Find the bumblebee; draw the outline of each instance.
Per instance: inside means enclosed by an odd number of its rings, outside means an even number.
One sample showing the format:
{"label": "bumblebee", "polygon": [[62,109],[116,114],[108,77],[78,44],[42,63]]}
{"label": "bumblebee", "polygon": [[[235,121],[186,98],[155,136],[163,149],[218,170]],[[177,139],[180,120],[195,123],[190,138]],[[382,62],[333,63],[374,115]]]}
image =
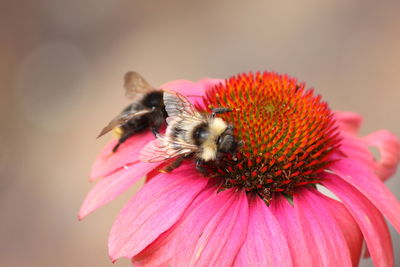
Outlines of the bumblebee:
{"label": "bumblebee", "polygon": [[158,162],[172,159],[176,159],[172,169],[178,166],[184,158],[194,156],[196,162],[196,166],[201,170],[202,163],[219,159],[223,154],[235,152],[241,143],[236,140],[233,133],[233,128],[234,127],[215,115],[232,111],[228,108],[219,108],[213,109],[211,114],[199,112],[184,96],[178,93],[170,91],[165,91],[163,99],[168,116],[166,120],[168,125],[164,135],[158,134],[156,139],[145,146],[141,152],[140,160],[147,162]]}
{"label": "bumblebee", "polygon": [[125,108],[120,114],[110,121],[108,125],[103,128],[97,138],[102,136],[112,130],[118,137],[118,142],[111,151],[116,152],[121,144],[127,140],[130,137],[136,134],[150,129],[154,135],[158,134],[160,127],[164,124],[167,114],[163,100],[163,91],[156,89],[149,84],[141,75],[136,72],[127,72],[124,77],[124,85],[126,97],[132,100],[132,103]]}

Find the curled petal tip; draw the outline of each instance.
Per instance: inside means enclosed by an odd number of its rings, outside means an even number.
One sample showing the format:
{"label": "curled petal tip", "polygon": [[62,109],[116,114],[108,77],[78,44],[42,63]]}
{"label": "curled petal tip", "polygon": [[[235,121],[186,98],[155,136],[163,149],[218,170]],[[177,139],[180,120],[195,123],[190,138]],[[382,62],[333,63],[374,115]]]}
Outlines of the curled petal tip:
{"label": "curled petal tip", "polygon": [[370,147],[371,146],[375,147],[379,150],[380,158],[376,162],[376,173],[380,179],[384,181],[391,177],[396,172],[398,165],[400,161],[400,141],[398,137],[389,131],[385,130],[380,130],[367,135],[364,139]]}
{"label": "curled petal tip", "polygon": [[338,111],[334,111],[334,117],[336,121],[341,129],[342,130],[354,133],[354,134],[358,133],[358,131],[360,128],[363,120],[362,116],[356,113],[352,112]]}
{"label": "curled petal tip", "polygon": [[114,256],[109,255],[109,257],[112,263],[115,264],[115,262],[119,259],[112,257]]}

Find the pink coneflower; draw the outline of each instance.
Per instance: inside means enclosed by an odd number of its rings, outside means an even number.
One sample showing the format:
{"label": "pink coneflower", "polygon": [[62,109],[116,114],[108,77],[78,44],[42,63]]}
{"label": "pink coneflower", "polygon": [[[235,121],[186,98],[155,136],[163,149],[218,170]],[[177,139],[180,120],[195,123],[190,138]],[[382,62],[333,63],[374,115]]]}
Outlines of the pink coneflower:
{"label": "pink coneflower", "polygon": [[[170,173],[161,173],[157,164],[143,163],[138,160],[141,148],[154,138],[149,132],[132,137],[114,154],[110,153],[116,141],[111,142],[103,151],[94,164],[91,179],[99,179],[85,200],[79,214],[80,219],[115,198],[141,178],[147,176],[148,181],[121,211],[112,228],[109,239],[109,253],[113,261],[121,257],[129,258],[137,266],[353,266],[358,264],[364,239],[374,263],[378,266],[393,266],[393,254],[390,236],[384,217],[400,232],[400,204],[382,182],[394,174],[400,158],[400,142],[392,133],[383,130],[375,132],[365,137],[356,136],[362,119],[355,113],[332,112],[326,103],[293,77],[266,72],[261,74],[242,74],[226,80],[204,80],[197,83],[178,81],[165,84],[160,88],[178,91],[187,95],[200,95],[204,98],[191,97],[199,107],[208,110],[214,107],[229,107],[234,111],[220,116],[235,127],[235,135],[245,143],[235,155],[227,155],[219,164],[207,164],[207,176],[197,171],[193,162],[189,160]],[[375,159],[369,151],[370,146],[378,147],[380,159]],[[337,196],[336,200],[320,192],[323,186]]]}

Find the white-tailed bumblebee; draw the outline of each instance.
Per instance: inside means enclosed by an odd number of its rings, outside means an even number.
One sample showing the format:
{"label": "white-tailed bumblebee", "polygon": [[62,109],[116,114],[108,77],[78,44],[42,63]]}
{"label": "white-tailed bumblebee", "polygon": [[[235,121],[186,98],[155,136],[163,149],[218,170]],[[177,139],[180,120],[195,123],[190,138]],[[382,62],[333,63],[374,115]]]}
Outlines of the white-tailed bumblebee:
{"label": "white-tailed bumblebee", "polygon": [[126,96],[134,102],[129,105],[116,117],[106,126],[102,130],[97,138],[98,138],[112,130],[115,132],[119,139],[117,144],[113,147],[113,152],[116,152],[120,145],[133,135],[149,129],[156,135],[158,133],[159,129],[164,123],[167,116],[163,99],[163,91],[156,89],[149,84],[141,75],[136,72],[127,72],[124,77],[124,85]]}

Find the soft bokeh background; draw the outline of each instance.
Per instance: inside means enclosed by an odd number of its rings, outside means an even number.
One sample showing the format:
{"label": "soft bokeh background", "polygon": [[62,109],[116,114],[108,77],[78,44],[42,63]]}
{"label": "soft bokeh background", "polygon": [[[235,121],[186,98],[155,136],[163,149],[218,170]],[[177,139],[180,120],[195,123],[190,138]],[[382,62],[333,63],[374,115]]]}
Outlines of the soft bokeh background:
{"label": "soft bokeh background", "polygon": [[[316,88],[334,109],[351,110],[361,113],[366,118],[361,132],[365,133],[382,128],[387,128],[400,136],[400,1],[210,1],[152,1],[118,0],[56,1],[52,0],[20,1],[0,1],[0,112],[2,129],[0,135],[0,266],[113,266],[107,256],[107,234],[117,213],[134,189],[113,203],[91,215],[82,222],[77,221],[76,214],[83,199],[90,187],[87,177],[93,159],[110,136],[98,140],[94,139],[103,125],[129,102],[123,98],[122,77],[127,70],[137,70],[156,86],[173,79],[186,79],[197,80],[203,77],[226,77],[243,71],[273,70],[290,74]],[[400,172],[387,184],[400,199]],[[397,266],[400,266],[400,236],[391,229],[395,248]],[[130,266],[129,260],[120,260],[114,266]],[[363,266],[372,266],[371,261],[364,261]]]}

